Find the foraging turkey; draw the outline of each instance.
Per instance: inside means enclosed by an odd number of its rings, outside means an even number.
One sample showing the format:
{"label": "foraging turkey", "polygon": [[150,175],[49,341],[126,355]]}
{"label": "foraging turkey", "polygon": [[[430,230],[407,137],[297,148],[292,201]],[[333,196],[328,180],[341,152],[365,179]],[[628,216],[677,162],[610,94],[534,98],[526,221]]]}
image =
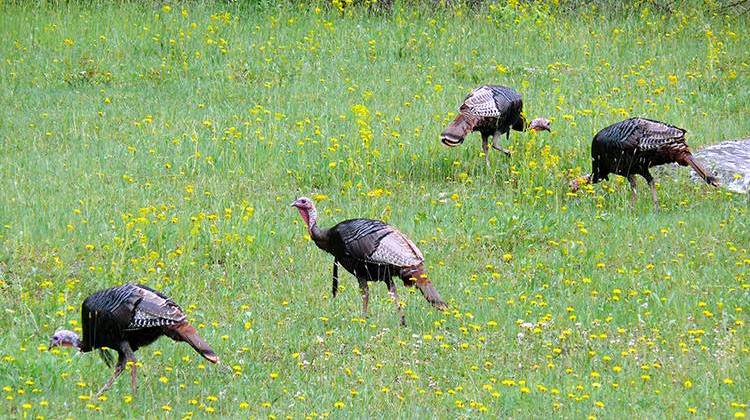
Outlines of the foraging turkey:
{"label": "foraging turkey", "polygon": [[292,203],[298,210],[306,225],[311,238],[319,248],[334,256],[332,294],[336,297],[338,286],[338,263],[358,279],[363,299],[363,315],[367,313],[369,297],[368,281],[383,281],[388,288],[390,296],[394,300],[400,319],[401,325],[405,325],[405,318],[399,302],[395,284],[392,277],[397,276],[401,278],[405,286],[416,286],[430,303],[439,310],[444,310],[448,307],[441,299],[425,272],[423,255],[413,242],[395,228],[381,221],[366,219],[354,219],[343,221],[328,229],[320,229],[317,224],[317,211],[312,200],[302,196]]}
{"label": "foraging turkey", "polygon": [[[682,166],[690,166],[707,183],[713,186],[719,186],[719,180],[712,175],[693,157],[685,139],[686,130],[657,121],[635,117],[611,125],[599,131],[593,139],[591,148],[592,166],[592,173],[582,179],[582,183],[596,183],[607,178],[611,172],[628,178],[632,191],[631,206],[636,200],[636,184],[635,175],[642,175],[649,184],[655,206],[658,210],[658,200],[653,176],[649,173],[649,168],[668,163],[677,163]],[[571,182],[572,191],[577,191],[581,182],[577,179]]]}
{"label": "foraging turkey", "polygon": [[118,360],[112,378],[100,389],[95,398],[107,390],[120,375],[129,361],[133,363],[131,367],[131,382],[132,392],[136,393],[136,369],[134,352],[140,348],[149,345],[164,334],[176,341],[184,341],[191,345],[198,353],[212,363],[218,363],[219,359],[209,346],[199,336],[195,328],[188,323],[186,315],[172,299],[159,292],[145,286],[133,284],[126,284],[121,286],[99,291],[86,298],[81,306],[82,320],[82,340],[74,331],[58,330],[50,339],[49,348],[58,347],[73,347],[82,352],[88,352],[94,349],[100,349],[101,355],[107,365],[112,366],[112,356],[102,348],[105,347],[118,351]]}
{"label": "foraging turkey", "polygon": [[504,133],[509,140],[510,129],[518,131],[532,130],[536,131],[549,130],[550,121],[543,118],[536,118],[528,125],[522,112],[522,95],[507,87],[494,85],[482,85],[470,92],[459,108],[459,114],[451,124],[441,133],[441,142],[447,146],[454,147],[462,143],[467,135],[474,131],[479,131],[482,136],[482,149],[485,155],[486,164],[489,168],[488,137],[493,136],[493,148],[509,155],[510,151],[500,146],[499,137]]}

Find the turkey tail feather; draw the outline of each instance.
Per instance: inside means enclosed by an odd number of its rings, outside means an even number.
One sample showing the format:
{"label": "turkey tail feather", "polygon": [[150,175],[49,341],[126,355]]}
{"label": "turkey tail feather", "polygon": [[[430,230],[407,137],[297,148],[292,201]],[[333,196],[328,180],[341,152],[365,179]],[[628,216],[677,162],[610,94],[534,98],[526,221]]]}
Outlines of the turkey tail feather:
{"label": "turkey tail feather", "polygon": [[466,114],[460,113],[455,119],[441,134],[441,142],[448,147],[454,147],[462,143],[467,135],[472,131],[476,124],[473,118],[469,118]]}
{"label": "turkey tail feather", "polygon": [[709,184],[716,187],[720,185],[718,178],[710,174],[692,155],[687,155],[686,160],[687,164],[702,178]]}
{"label": "turkey tail feather", "polygon": [[442,311],[448,308],[448,306],[441,298],[438,292],[430,281],[422,268],[420,267],[413,271],[409,272],[402,272],[402,279],[404,282],[405,286],[416,286],[431,305],[437,309]]}
{"label": "turkey tail feather", "polygon": [[424,282],[417,281],[416,287],[418,288],[426,299],[432,306],[441,311],[447,309],[447,305],[441,298],[439,294],[430,281],[427,280]]}
{"label": "turkey tail feather", "polygon": [[175,334],[169,334],[171,338],[181,341],[185,341],[207,360],[213,363],[218,363],[219,359],[218,357],[206,342],[202,340],[193,326],[186,322],[175,326],[172,330]]}

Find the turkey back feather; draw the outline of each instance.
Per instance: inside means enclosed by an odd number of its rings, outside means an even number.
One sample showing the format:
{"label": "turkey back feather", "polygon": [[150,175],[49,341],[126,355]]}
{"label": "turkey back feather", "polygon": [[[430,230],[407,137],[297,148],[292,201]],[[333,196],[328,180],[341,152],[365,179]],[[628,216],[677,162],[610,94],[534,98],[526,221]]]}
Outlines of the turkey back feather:
{"label": "turkey back feather", "polygon": [[502,86],[488,85],[476,88],[467,96],[460,108],[461,112],[476,116],[498,118],[503,116],[510,111],[515,110],[521,102],[521,95],[509,88]]}
{"label": "turkey back feather", "polygon": [[339,223],[331,229],[332,233],[340,236],[345,256],[376,264],[386,264],[398,267],[406,267],[421,264],[424,260],[420,251],[408,238],[395,228],[380,221],[368,219],[353,219]]}
{"label": "turkey back feather", "polygon": [[684,142],[685,130],[677,127],[656,121],[638,117],[635,117],[613,124],[601,130],[594,138],[594,143],[598,143],[610,148],[625,150],[631,149],[644,150],[648,150],[655,149],[668,144]]}
{"label": "turkey back feather", "polygon": [[135,305],[135,312],[127,330],[136,330],[146,328],[173,325],[183,321],[187,318],[179,306],[170,298],[160,294],[143,286],[137,287],[133,292],[140,297]]}
{"label": "turkey back feather", "polygon": [[383,237],[388,234],[388,226],[384,223],[376,220],[364,219],[353,219],[339,223],[330,229],[330,234],[339,240],[334,241],[342,257],[348,257],[360,260],[367,260],[378,248]]}

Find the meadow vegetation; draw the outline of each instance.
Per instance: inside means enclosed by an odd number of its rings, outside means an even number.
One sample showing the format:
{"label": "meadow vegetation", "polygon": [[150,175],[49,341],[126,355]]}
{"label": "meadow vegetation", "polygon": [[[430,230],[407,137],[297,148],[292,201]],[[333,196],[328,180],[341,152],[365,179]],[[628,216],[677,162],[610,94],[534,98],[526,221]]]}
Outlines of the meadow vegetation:
{"label": "meadow vegetation", "polygon": [[[619,178],[570,194],[567,180],[589,171],[589,142],[598,129],[632,115],[646,116],[686,128],[693,148],[750,134],[750,17],[715,15],[698,4],[665,14],[645,6],[614,14],[593,6],[562,12],[555,4],[507,1],[472,9],[395,6],[391,14],[374,14],[361,7],[286,4],[252,8],[224,2],[7,4],[0,3],[0,299],[0,417],[178,416],[314,417],[467,417],[479,414],[520,417],[742,417],[749,413],[750,216],[746,196],[691,183],[684,168],[677,177],[659,177],[661,211],[655,213],[643,179],[636,208],[628,209],[628,184]],[[90,398],[112,373],[96,355],[47,349],[48,338],[58,327],[80,328],[80,303],[90,292],[126,282],[139,282],[166,292],[189,313],[189,320],[235,374],[207,365],[189,346],[164,339],[138,352],[140,387],[134,396],[124,376],[99,401]],[[399,285],[409,327],[401,328],[383,284],[372,287],[369,319],[361,319],[358,283],[344,272],[338,298],[330,299],[332,259],[313,245],[290,202],[302,194],[317,200],[323,227],[354,216],[384,219],[408,234],[425,253],[428,272],[450,309],[442,314]],[[511,133],[511,158],[491,150],[492,170],[486,170],[477,133],[458,148],[446,149],[437,138],[463,97],[480,82],[513,86],[524,95],[526,115],[550,117],[553,133]]]}

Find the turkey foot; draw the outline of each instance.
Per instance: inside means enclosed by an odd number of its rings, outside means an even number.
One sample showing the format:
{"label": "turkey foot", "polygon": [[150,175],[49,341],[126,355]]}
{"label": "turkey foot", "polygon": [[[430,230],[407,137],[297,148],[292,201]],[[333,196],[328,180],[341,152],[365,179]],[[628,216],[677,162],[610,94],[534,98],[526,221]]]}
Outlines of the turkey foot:
{"label": "turkey foot", "polygon": [[507,156],[511,156],[512,152],[508,149],[506,149],[500,146],[493,144],[493,148],[504,153]]}
{"label": "turkey foot", "polygon": [[[492,147],[496,150],[503,152],[506,156],[510,156],[511,155],[511,151],[502,147],[499,143],[498,139],[500,135],[500,133],[495,133],[495,135],[493,135],[493,140]],[[510,136],[506,135],[506,140],[508,140]]]}

